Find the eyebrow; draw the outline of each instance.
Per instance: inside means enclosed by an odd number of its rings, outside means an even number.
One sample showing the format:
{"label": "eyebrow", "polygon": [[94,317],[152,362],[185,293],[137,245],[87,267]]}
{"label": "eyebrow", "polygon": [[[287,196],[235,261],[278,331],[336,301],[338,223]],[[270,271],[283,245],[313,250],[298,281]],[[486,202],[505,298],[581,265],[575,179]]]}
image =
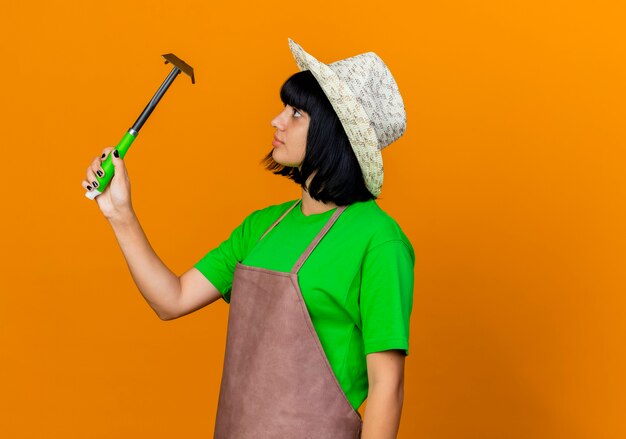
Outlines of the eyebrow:
{"label": "eyebrow", "polygon": [[285,103],[284,104],[285,108],[287,106],[289,106],[297,110],[302,110],[292,105]]}

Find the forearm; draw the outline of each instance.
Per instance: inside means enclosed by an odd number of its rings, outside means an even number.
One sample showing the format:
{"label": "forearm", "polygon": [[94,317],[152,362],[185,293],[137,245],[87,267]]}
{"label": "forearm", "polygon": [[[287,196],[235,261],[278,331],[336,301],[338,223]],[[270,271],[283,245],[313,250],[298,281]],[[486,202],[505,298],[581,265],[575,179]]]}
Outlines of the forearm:
{"label": "forearm", "polygon": [[128,214],[109,220],[126,261],[134,281],[144,298],[161,319],[165,320],[173,317],[176,303],[180,288],[180,280],[160,259],[151,246],[134,212],[129,212]]}
{"label": "forearm", "polygon": [[380,384],[376,386],[370,386],[363,422],[363,429],[361,439],[396,439],[398,433],[404,395],[403,384],[393,385]]}

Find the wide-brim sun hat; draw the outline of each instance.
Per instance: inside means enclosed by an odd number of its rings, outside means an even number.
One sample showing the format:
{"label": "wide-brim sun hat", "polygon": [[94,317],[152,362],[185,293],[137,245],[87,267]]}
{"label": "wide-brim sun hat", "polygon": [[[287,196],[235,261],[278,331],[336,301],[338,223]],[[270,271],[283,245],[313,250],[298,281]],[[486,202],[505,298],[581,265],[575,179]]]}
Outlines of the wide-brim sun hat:
{"label": "wide-brim sun hat", "polygon": [[381,151],[404,134],[406,130],[406,110],[397,85],[390,71],[380,57],[373,52],[368,52],[334,62],[328,65],[321,62],[307,52],[289,37],[289,47],[300,71],[310,70],[332,105],[347,135],[361,169],[367,189],[376,197],[380,194],[384,177]]}

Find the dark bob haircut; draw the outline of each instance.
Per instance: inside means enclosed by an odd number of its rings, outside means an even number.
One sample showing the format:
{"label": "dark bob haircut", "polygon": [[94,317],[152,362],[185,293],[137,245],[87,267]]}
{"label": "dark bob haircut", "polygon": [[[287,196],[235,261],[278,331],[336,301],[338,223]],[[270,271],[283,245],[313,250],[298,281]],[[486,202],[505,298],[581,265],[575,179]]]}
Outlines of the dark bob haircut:
{"label": "dark bob haircut", "polygon": [[332,202],[339,206],[348,205],[358,201],[365,201],[377,198],[366,187],[361,169],[344,129],[330,102],[312,73],[308,69],[294,74],[285,81],[280,90],[280,97],[283,103],[306,112],[310,117],[305,155],[300,168],[281,165],[274,160],[271,151],[262,159],[265,168],[276,174],[288,177],[306,190],[306,182],[310,175],[317,171],[310,183],[308,193],[314,199],[324,203]]}

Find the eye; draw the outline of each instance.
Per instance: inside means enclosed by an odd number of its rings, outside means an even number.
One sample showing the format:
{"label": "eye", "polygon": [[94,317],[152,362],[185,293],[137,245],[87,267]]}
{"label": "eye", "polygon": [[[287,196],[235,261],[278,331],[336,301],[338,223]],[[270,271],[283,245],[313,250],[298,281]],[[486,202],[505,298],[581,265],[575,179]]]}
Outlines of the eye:
{"label": "eye", "polygon": [[[292,116],[299,118],[303,117],[302,113],[301,111],[296,109],[296,108],[284,103],[284,106],[285,108],[290,107],[292,110]],[[295,116],[297,112],[298,116]]]}

